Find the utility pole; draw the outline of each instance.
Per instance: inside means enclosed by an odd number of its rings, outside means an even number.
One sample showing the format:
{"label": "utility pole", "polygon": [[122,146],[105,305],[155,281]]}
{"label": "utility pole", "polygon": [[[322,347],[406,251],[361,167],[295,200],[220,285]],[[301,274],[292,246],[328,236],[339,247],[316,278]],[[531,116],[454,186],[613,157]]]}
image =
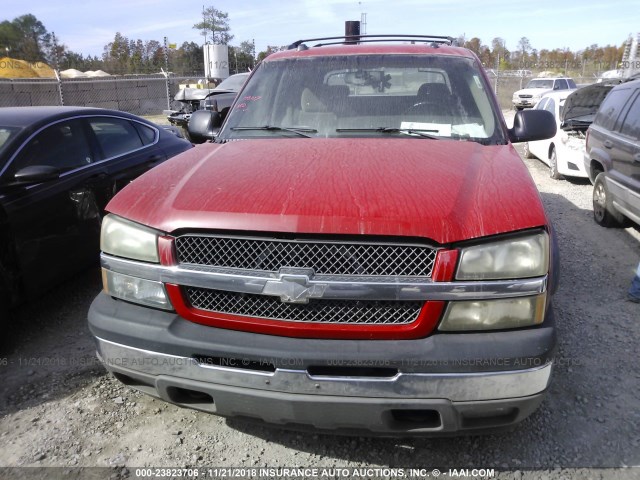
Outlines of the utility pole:
{"label": "utility pole", "polygon": [[59,70],[59,63],[58,50],[57,39],[54,31],[52,33],[53,49],[54,49],[53,53],[54,63],[54,73],[55,73],[58,85],[60,104],[62,106],[64,106],[64,102],[62,86],[62,82]]}
{"label": "utility pole", "polygon": [[171,97],[169,77],[169,64],[168,55],[167,38],[165,35],[164,40],[164,47],[163,52],[164,50],[165,70],[166,68],[165,75],[166,88],[167,100],[167,109],[170,110],[171,108]]}

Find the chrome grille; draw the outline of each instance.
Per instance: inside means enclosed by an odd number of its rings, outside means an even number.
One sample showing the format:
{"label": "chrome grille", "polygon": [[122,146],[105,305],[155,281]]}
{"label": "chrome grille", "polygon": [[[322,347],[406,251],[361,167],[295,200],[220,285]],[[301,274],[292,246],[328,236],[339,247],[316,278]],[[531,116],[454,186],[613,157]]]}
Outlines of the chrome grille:
{"label": "chrome grille", "polygon": [[389,325],[398,325],[409,324],[418,318],[423,302],[369,301],[321,300],[312,300],[307,304],[296,304],[282,303],[278,297],[250,294],[246,294],[191,287],[185,287],[185,291],[190,304],[195,308],[214,312],[284,321],[326,324]]}
{"label": "chrome grille", "polygon": [[277,272],[282,268],[299,268],[312,269],[316,275],[398,276],[408,276],[431,277],[436,250],[427,246],[404,245],[393,245],[378,243],[352,243],[344,242],[298,241],[211,236],[185,235],[176,238],[176,248],[179,262],[185,264],[205,265],[226,268],[259,271]]}

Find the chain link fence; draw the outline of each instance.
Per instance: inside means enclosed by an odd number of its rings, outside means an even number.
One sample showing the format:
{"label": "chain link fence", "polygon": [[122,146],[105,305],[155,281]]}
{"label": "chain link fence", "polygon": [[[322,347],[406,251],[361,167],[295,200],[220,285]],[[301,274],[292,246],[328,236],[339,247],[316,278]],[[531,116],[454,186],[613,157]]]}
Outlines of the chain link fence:
{"label": "chain link fence", "polygon": [[128,75],[91,78],[61,79],[0,79],[0,107],[36,106],[53,105],[83,106],[113,109],[129,112],[138,115],[158,115],[169,109],[177,109],[181,106],[173,100],[181,85],[197,83],[197,77],[182,77],[158,75]]}
{"label": "chain link fence", "polygon": [[[215,84],[201,84],[204,75],[181,76],[156,74],[144,75],[118,75],[89,78],[54,78],[40,79],[36,78],[0,79],[0,107],[51,105],[87,106],[120,110],[139,115],[160,115],[165,110],[180,109],[181,105],[173,100],[181,85],[200,86],[204,88],[214,88]],[[512,108],[512,96],[515,91],[525,88],[530,79],[537,78],[536,74],[526,70],[526,75],[519,75],[517,71],[504,71],[492,70],[487,72],[492,86],[502,109]],[[580,86],[593,83],[597,80],[595,76],[587,77],[574,77],[574,81]],[[230,62],[232,73],[246,70],[243,65],[238,65]]]}
{"label": "chain link fence", "polygon": [[[529,81],[535,78],[541,78],[533,75],[522,76],[501,72],[489,73],[489,79],[493,89],[496,94],[501,109],[513,109],[512,99],[513,93],[526,87]],[[592,84],[596,82],[598,78],[592,77],[572,77],[578,87]],[[559,77],[563,77],[563,75],[556,75]]]}

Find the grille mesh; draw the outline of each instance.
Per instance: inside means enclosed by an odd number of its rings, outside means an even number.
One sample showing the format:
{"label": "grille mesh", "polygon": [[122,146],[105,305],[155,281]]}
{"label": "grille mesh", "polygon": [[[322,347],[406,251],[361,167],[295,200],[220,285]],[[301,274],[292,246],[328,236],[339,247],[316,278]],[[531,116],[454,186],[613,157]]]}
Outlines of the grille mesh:
{"label": "grille mesh", "polygon": [[387,325],[399,325],[408,324],[416,320],[420,312],[423,302],[370,301],[312,300],[307,304],[298,304],[282,303],[278,297],[238,293],[191,287],[185,287],[187,297],[192,306],[198,309],[222,313],[278,320],[283,321],[328,324]]}
{"label": "grille mesh", "polygon": [[176,249],[180,263],[260,271],[277,272],[284,267],[313,269],[315,274],[324,275],[393,276],[408,276],[431,277],[436,251],[430,247],[377,244],[361,244],[305,241],[291,241],[186,235],[176,238]]}

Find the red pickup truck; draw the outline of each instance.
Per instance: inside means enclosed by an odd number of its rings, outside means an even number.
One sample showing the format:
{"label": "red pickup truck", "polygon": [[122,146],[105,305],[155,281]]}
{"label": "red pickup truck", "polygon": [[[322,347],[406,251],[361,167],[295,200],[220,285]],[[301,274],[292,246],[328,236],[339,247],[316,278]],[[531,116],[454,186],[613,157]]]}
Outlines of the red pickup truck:
{"label": "red pickup truck", "polygon": [[391,435],[421,435],[509,428],[529,415],[539,406],[550,382],[555,344],[552,296],[557,284],[557,248],[536,187],[511,143],[552,137],[557,127],[549,111],[517,111],[513,128],[507,128],[477,56],[445,37],[374,38],[363,36],[357,44],[334,37],[295,42],[288,50],[271,55],[254,70],[223,122],[218,112],[200,111],[203,132],[216,131],[215,140],[198,146],[156,168],[130,184],[112,200],[102,225],[101,256],[104,289],[90,306],[89,323],[103,364],[124,384],[176,404],[227,416],[247,417],[289,427],[312,427],[332,432],[363,432]]}

